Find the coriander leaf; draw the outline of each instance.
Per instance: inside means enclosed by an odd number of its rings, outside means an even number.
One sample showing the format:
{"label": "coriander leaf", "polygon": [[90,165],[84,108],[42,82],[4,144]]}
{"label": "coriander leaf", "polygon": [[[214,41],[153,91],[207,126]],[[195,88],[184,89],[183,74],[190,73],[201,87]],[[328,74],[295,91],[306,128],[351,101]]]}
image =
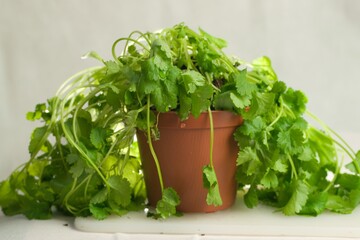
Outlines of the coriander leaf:
{"label": "coriander leaf", "polygon": [[0,197],[1,195],[0,201],[0,205],[3,208],[10,207],[8,206],[14,205],[18,202],[18,198],[16,192],[13,190],[9,180],[5,180],[1,182],[0,183]]}
{"label": "coriander leaf", "polygon": [[252,65],[255,72],[256,71],[263,75],[272,80],[272,81],[267,84],[272,84],[277,81],[277,76],[273,68],[272,67],[271,60],[267,56],[263,56],[252,61]]}
{"label": "coriander leaf", "polygon": [[305,145],[303,149],[302,150],[302,151],[299,156],[298,159],[304,161],[309,161],[314,159],[315,157],[315,156],[311,148],[307,145]]}
{"label": "coriander leaf", "polygon": [[44,169],[48,164],[48,161],[42,160],[35,160],[29,165],[28,170],[29,175],[35,177],[41,177],[42,173]]}
{"label": "coriander leaf", "polygon": [[267,171],[263,177],[260,182],[265,188],[276,188],[278,186],[279,182],[279,181],[275,172],[270,170],[268,171]]}
{"label": "coriander leaf", "polygon": [[305,112],[306,108],[307,98],[304,93],[298,90],[293,90],[292,88],[288,88],[286,92],[283,94],[282,95],[283,103],[286,107],[286,109],[290,109],[292,113],[293,113],[297,116],[300,116]]}
{"label": "coriander leaf", "polygon": [[103,148],[106,144],[106,140],[109,135],[108,129],[101,128],[99,127],[95,127],[97,128],[93,128],[90,133],[90,140],[93,145],[98,149],[99,149]]}
{"label": "coriander leaf", "polygon": [[237,162],[237,166],[245,165],[244,166],[242,166],[242,168],[245,174],[249,176],[257,173],[259,169],[259,168],[262,164],[255,150],[250,147],[245,147],[244,149],[240,150],[238,155]]}
{"label": "coriander leaf", "polygon": [[26,119],[30,121],[33,121],[41,119],[41,118],[43,114],[46,110],[46,106],[43,102],[42,104],[37,104],[35,108],[35,111],[33,112],[28,112],[26,115]]}
{"label": "coriander leaf", "polygon": [[179,107],[178,114],[181,120],[184,120],[188,118],[191,108],[192,102],[191,97],[187,95],[186,90],[181,88],[180,90],[179,88]]}
{"label": "coriander leaf", "polygon": [[48,127],[46,126],[42,126],[44,127],[39,127],[34,129],[31,136],[31,140],[29,144],[28,150],[31,155],[36,154],[38,150],[40,150],[42,146],[39,145],[44,143],[44,139],[48,133]]}
{"label": "coriander leaf", "polygon": [[253,119],[248,121],[245,121],[243,125],[240,129],[240,132],[245,135],[248,136],[249,136],[253,139],[255,139],[257,135],[263,131],[265,129],[266,125],[265,120],[260,116],[258,116]]}
{"label": "coriander leaf", "polygon": [[89,209],[94,218],[98,220],[102,220],[108,217],[109,214],[107,210],[102,206],[98,206],[95,204],[91,203],[89,206]]}
{"label": "coriander leaf", "polygon": [[178,195],[174,189],[172,188],[165,188],[163,191],[162,195],[162,199],[157,202],[156,208],[156,212],[159,217],[163,218],[167,218],[177,213],[176,208],[180,203],[180,199]]}
{"label": "coriander leaf", "polygon": [[108,197],[108,190],[105,188],[104,188],[97,193],[91,198],[90,203],[95,204],[102,203],[106,201]]}
{"label": "coriander leaf", "polygon": [[281,131],[278,135],[277,142],[280,148],[286,153],[292,154],[296,154],[300,153],[303,149],[302,147],[304,142],[304,136],[303,132],[297,129],[290,128],[289,130],[285,131]]}
{"label": "coriander leaf", "polygon": [[211,166],[208,165],[203,167],[203,183],[205,188],[208,189],[208,192],[206,200],[208,205],[211,205],[218,206],[222,205],[222,201],[220,193],[217,179],[215,171]]}
{"label": "coriander leaf", "polygon": [[159,75],[160,77],[159,69],[156,65],[154,61],[154,58],[149,58],[141,63],[141,69],[142,77],[140,78],[138,90],[142,93],[144,94],[148,94],[152,93],[155,89],[159,87]]}
{"label": "coriander leaf", "polygon": [[328,194],[325,192],[317,192],[310,194],[305,206],[303,207],[299,213],[301,215],[309,215],[316,216],[322,213],[326,208],[326,206],[328,198]]}
{"label": "coriander leaf", "polygon": [[300,212],[305,205],[307,201],[309,193],[309,189],[308,187],[303,181],[299,180],[295,180],[292,184],[291,189],[292,193],[290,198],[286,205],[282,208],[282,212],[286,215],[294,215]]}
{"label": "coriander leaf", "polygon": [[260,116],[270,112],[274,105],[275,94],[273,93],[263,93],[257,92],[253,94],[252,101],[249,111],[243,113],[243,117],[246,119],[251,119],[257,117],[255,116]]}
{"label": "coriander leaf", "polygon": [[246,78],[247,70],[245,69],[243,70],[238,72],[233,76],[236,86],[237,93],[241,95],[242,96],[251,96],[257,89],[257,85],[251,82]]}
{"label": "coriander leaf", "polygon": [[310,128],[306,131],[308,136],[310,146],[313,152],[317,154],[319,158],[321,166],[333,163],[337,157],[336,149],[334,143],[333,139],[328,135],[321,131],[312,127],[308,127]]}
{"label": "coriander leaf", "polygon": [[223,39],[215,37],[204,31],[203,29],[199,28],[199,30],[200,34],[204,36],[205,38],[209,40],[209,42],[213,43],[220,49],[221,49],[227,46],[227,42]]}
{"label": "coriander leaf", "polygon": [[194,93],[199,86],[204,86],[205,82],[205,79],[203,75],[196,71],[192,70],[187,70],[181,74],[182,80],[187,93]]}
{"label": "coriander leaf", "polygon": [[249,96],[245,95],[246,96],[241,96],[236,93],[232,92],[230,92],[229,98],[230,98],[233,104],[236,108],[238,108],[242,109],[250,105],[250,100]]}
{"label": "coriander leaf", "polygon": [[257,189],[256,186],[252,185],[251,185],[249,189],[244,196],[244,201],[245,205],[249,208],[253,208],[257,206],[259,201],[257,193]]}
{"label": "coriander leaf", "polygon": [[108,180],[108,183],[111,188],[110,197],[112,200],[121,206],[125,207],[130,204],[131,198],[131,188],[129,182],[125,179],[120,176],[119,176],[113,175],[115,176],[111,176]]}
{"label": "coriander leaf", "polygon": [[211,98],[213,91],[212,87],[208,85],[203,85],[205,86],[198,87],[195,92],[191,95],[191,101],[192,103],[191,112],[194,117],[197,118],[200,114],[208,109],[210,105],[210,101],[209,99]]}
{"label": "coriander leaf", "polygon": [[328,198],[328,200],[326,204],[326,209],[338,213],[346,214],[350,214],[353,210],[354,209],[351,203],[343,198],[339,195],[336,195],[330,194]]}
{"label": "coriander leaf", "polygon": [[350,202],[354,209],[360,204],[360,189],[354,189],[356,190],[351,190],[350,195],[349,193]]}
{"label": "coriander leaf", "polygon": [[177,107],[178,99],[178,87],[176,83],[176,78],[170,79],[172,78],[169,78],[163,81],[160,81],[159,87],[155,89],[154,90],[151,95],[152,99],[151,99],[154,104],[156,108],[159,112],[164,112],[169,111],[169,108],[174,109]]}
{"label": "coriander leaf", "polygon": [[340,173],[336,179],[336,184],[338,184],[344,188],[345,189],[349,190],[353,190],[360,189],[360,176],[358,175],[351,174],[347,173],[342,173],[341,175]]}
{"label": "coriander leaf", "polygon": [[170,47],[169,46],[167,42],[161,39],[154,39],[151,46],[151,56],[160,56],[165,59],[171,59],[172,56]]}
{"label": "coriander leaf", "polygon": [[121,67],[117,62],[109,60],[110,61],[105,61],[104,63],[107,68],[107,74],[109,74],[109,75],[118,73],[121,69]]}

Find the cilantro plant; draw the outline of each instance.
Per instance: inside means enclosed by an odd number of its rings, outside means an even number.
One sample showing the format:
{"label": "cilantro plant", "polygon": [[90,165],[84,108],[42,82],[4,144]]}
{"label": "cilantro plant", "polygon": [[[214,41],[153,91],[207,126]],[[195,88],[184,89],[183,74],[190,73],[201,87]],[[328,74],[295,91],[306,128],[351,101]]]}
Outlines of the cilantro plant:
{"label": "cilantro plant", "polygon": [[[251,208],[261,202],[278,208],[286,215],[302,214],[317,215],[326,210],[342,213],[350,213],[360,203],[360,152],[355,152],[342,138],[306,109],[306,96],[300,91],[287,87],[285,83],[279,80],[271,65],[270,58],[262,57],[249,63],[229,56],[223,52],[226,42],[203,31],[195,32],[182,23],[155,33],[134,31],[127,37],[116,40],[111,48],[113,60],[103,60],[95,51],[85,55],[101,61],[101,66],[85,69],[66,80],[55,95],[44,103],[36,105],[34,111],[27,114],[27,119],[42,123],[32,133],[29,145],[30,159],[0,183],[0,206],[6,215],[24,214],[27,218],[46,219],[51,217],[54,209],[68,215],[79,216],[92,216],[101,220],[112,214],[122,215],[129,212],[146,208],[146,193],[140,158],[134,137],[137,129],[146,132],[150,149],[156,164],[162,195],[155,209],[149,213],[156,218],[165,218],[177,214],[176,207],[181,200],[174,189],[164,187],[159,164],[152,143],[160,136],[156,125],[157,113],[175,111],[183,121],[191,114],[196,118],[203,112],[210,112],[214,110],[226,110],[242,116],[245,121],[233,135],[239,146],[237,165],[237,177],[238,189],[245,192],[244,199],[247,206]],[[214,167],[210,156],[209,164],[203,167],[204,187],[208,189],[207,204],[222,205]],[[342,153],[346,154],[352,161],[343,167]],[[309,117],[321,125],[322,129],[314,127],[305,117]],[[212,132],[209,142],[212,152],[214,136]]]}

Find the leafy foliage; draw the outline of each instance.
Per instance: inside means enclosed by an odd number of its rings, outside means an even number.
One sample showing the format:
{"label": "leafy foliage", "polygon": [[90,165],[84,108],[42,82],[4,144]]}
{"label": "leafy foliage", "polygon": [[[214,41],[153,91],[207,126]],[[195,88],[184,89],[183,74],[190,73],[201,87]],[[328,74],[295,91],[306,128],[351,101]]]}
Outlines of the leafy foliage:
{"label": "leafy foliage", "polygon": [[[233,133],[239,147],[237,162],[237,182],[240,190],[246,190],[244,198],[245,204],[252,209],[262,202],[278,208],[286,215],[300,214],[317,215],[326,210],[342,213],[349,213],[360,204],[360,151],[356,153],[332,130],[306,110],[307,98],[303,92],[290,88],[278,78],[268,57],[261,57],[250,63],[228,57],[222,50],[227,44],[225,40],[213,36],[200,29],[198,34],[183,24],[179,24],[155,33],[132,32],[127,38],[121,38],[115,41],[112,48],[113,60],[103,60],[95,51],[85,55],[100,61],[102,66],[85,69],[73,76],[63,84],[53,98],[44,103],[36,105],[34,111],[27,113],[26,119],[42,123],[32,133],[28,149],[30,157],[29,161],[15,171],[6,179],[0,182],[0,206],[6,215],[23,214],[29,218],[44,219],[50,218],[54,208],[66,214],[77,216],[92,216],[101,220],[112,214],[122,215],[146,207],[146,194],[141,162],[134,137],[138,128],[147,132],[148,142],[157,137],[156,118],[152,111],[162,112],[175,111],[183,121],[191,114],[196,117],[206,110],[227,110],[242,116],[246,122]],[[173,188],[162,189],[162,196],[153,214],[157,219],[178,215],[176,209],[181,200]],[[222,204],[216,173],[211,161],[203,169],[204,188],[208,189],[207,203],[217,206]],[[348,173],[342,172],[338,157],[339,148],[348,154],[353,161],[346,165]],[[304,119],[309,115],[323,126],[323,130],[317,129]],[[118,43],[124,43],[121,56],[116,54]]]}

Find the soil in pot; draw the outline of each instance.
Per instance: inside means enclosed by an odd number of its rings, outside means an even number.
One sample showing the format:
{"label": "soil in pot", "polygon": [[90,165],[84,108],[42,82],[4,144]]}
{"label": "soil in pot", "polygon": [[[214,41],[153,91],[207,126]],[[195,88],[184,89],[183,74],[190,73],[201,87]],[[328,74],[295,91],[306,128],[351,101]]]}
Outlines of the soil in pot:
{"label": "soil in pot", "polygon": [[[212,212],[225,209],[233,205],[236,197],[236,183],[235,179],[236,169],[236,160],[238,152],[238,148],[237,144],[233,138],[233,134],[237,127],[242,124],[242,118],[230,112],[224,111],[213,111],[212,113],[214,128],[214,137],[213,160],[214,166],[217,176],[223,204],[217,207],[206,204],[207,189],[203,188],[202,170],[204,166],[209,164],[210,156],[210,122],[208,113],[203,113],[196,119],[191,116],[186,121],[181,121],[175,112],[161,113],[158,117],[158,127],[160,134],[160,139],[152,141],[162,172],[164,187],[173,187],[180,196],[181,202],[177,209],[182,212]],[[143,168],[148,199],[151,206],[156,206],[157,201],[161,198],[161,190],[157,170],[147,142],[146,134],[138,130],[137,135],[140,153],[142,160]]]}

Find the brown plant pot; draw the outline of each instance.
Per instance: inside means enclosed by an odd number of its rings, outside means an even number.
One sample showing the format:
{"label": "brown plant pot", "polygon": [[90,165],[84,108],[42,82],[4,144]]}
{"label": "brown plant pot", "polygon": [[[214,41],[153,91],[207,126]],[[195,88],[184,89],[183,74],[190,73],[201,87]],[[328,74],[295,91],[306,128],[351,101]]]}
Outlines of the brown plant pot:
{"label": "brown plant pot", "polygon": [[[202,170],[204,166],[209,164],[210,156],[210,124],[208,112],[203,113],[196,119],[191,116],[186,121],[181,121],[175,112],[161,113],[158,118],[158,127],[160,134],[160,140],[151,140],[158,159],[163,177],[164,187],[173,187],[180,196],[181,202],[177,209],[182,212],[212,212],[225,209],[233,205],[236,197],[236,183],[235,179],[236,167],[236,160],[238,152],[238,146],[233,138],[233,134],[235,130],[243,121],[241,117],[226,111],[213,111],[214,136],[213,159],[214,166],[217,176],[221,195],[223,202],[222,206],[215,207],[206,203],[207,190],[203,187]],[[157,170],[147,142],[146,134],[138,130],[137,135],[140,153],[142,160],[145,181],[148,199],[151,206],[156,206],[157,201],[161,198],[161,190]]]}

